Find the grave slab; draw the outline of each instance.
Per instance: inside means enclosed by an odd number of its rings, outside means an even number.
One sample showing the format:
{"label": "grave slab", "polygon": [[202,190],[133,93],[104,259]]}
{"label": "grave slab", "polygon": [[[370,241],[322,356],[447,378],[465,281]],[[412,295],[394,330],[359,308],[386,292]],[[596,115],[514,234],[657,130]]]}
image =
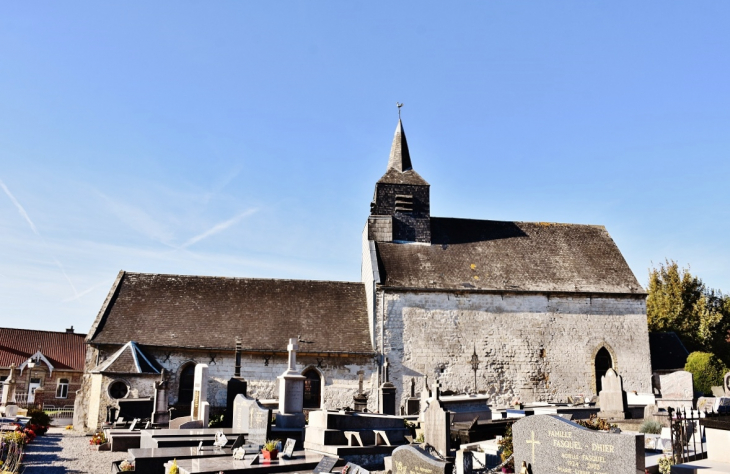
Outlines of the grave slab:
{"label": "grave slab", "polygon": [[[228,474],[272,474],[284,472],[300,472],[311,471],[317,466],[324,456],[320,454],[301,451],[295,451],[290,459],[281,458],[270,461],[259,459],[256,464],[252,464],[252,460],[260,455],[248,455],[242,460],[236,460],[231,457],[224,457],[178,460],[179,474],[217,474],[222,471]],[[339,460],[335,465],[340,466],[345,464],[344,460]],[[169,462],[164,466],[169,469]]]}

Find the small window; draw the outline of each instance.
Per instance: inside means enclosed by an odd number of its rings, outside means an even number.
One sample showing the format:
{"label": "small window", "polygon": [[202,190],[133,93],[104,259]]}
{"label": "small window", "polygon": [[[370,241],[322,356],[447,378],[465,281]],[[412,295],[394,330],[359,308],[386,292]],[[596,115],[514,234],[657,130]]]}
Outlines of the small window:
{"label": "small window", "polygon": [[59,379],[56,392],[56,398],[60,398],[64,399],[68,397],[68,392],[69,380],[64,378],[65,379]]}
{"label": "small window", "polygon": [[109,387],[109,394],[112,398],[116,399],[120,399],[125,397],[128,392],[128,388],[127,384],[121,381],[114,381]]}

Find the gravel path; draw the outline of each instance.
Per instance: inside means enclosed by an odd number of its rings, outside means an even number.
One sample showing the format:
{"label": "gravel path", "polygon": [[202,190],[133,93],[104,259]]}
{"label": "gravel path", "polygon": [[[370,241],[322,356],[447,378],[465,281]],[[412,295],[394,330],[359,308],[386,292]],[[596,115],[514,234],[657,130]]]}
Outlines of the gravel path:
{"label": "gravel path", "polygon": [[33,442],[26,446],[26,452],[23,464],[23,474],[69,474],[74,473],[105,474],[111,472],[111,462],[122,460],[127,457],[127,452],[96,451],[89,446],[89,438],[80,433],[52,427],[46,435],[37,437]]}

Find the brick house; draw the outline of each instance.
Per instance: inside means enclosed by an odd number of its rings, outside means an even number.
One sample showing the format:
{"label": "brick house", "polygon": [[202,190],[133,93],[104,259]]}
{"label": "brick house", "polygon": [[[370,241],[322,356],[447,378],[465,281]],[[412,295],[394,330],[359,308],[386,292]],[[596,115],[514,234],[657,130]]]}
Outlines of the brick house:
{"label": "brick house", "polygon": [[[87,335],[76,333],[72,327],[63,332],[59,332],[9,328],[0,328],[0,381],[4,381],[9,375],[11,366],[15,367],[14,371],[15,387],[15,397],[20,407],[28,404],[37,406],[50,405],[57,407],[73,406],[75,402],[76,392],[80,387],[83,374],[86,349],[84,341]],[[28,365],[32,360],[33,368]]]}

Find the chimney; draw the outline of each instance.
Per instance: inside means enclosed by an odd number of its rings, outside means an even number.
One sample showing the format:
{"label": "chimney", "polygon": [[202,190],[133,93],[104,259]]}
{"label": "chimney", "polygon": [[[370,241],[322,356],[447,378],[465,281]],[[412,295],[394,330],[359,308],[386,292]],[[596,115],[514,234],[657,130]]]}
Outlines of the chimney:
{"label": "chimney", "polygon": [[72,325],[71,327],[66,329],[66,333],[70,333],[72,334],[74,333],[74,329]]}

